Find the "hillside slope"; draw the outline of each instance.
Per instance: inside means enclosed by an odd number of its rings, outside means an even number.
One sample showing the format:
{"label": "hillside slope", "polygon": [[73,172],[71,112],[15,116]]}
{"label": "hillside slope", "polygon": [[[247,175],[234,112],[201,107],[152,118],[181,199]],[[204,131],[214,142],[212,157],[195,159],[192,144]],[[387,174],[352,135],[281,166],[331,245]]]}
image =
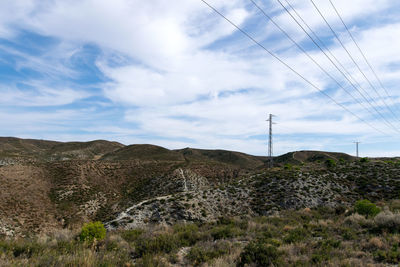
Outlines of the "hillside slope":
{"label": "hillside slope", "polygon": [[[101,220],[110,228],[129,228],[150,223],[171,223],[183,221],[212,221],[221,216],[255,216],[272,214],[281,210],[327,206],[332,207],[352,205],[357,199],[388,200],[397,198],[400,191],[400,165],[398,159],[375,159],[362,162],[346,154],[310,151],[292,152],[275,159],[279,166],[272,169],[265,169],[265,157],[257,157],[232,151],[191,149],[171,150],[151,145],[138,145],[124,146],[115,142],[101,141],[71,143],[3,138],[0,142],[0,203],[0,234],[18,235],[35,232],[45,232],[54,229],[80,227],[84,221]],[[332,159],[337,163],[328,168],[325,164],[325,159]]]}
{"label": "hillside slope", "polygon": [[287,163],[294,164],[308,163],[320,161],[322,162],[328,160],[326,159],[331,159],[337,161],[341,160],[348,161],[352,161],[356,160],[356,158],[347,154],[343,153],[334,152],[314,151],[297,151],[293,152],[290,152],[275,158],[273,161],[279,164],[283,164]]}
{"label": "hillside slope", "polygon": [[115,142],[111,142],[103,140],[97,140],[89,142],[61,142],[40,140],[15,138],[11,137],[0,137],[0,160],[12,159],[17,160],[52,161],[63,160],[84,159],[88,160],[93,159],[97,159],[103,155],[124,147],[122,144]]}
{"label": "hillside slope", "polygon": [[224,163],[236,166],[243,168],[256,169],[254,168],[264,167],[267,159],[266,157],[262,157],[254,156],[243,153],[231,151],[221,150],[206,150],[202,149],[184,148],[186,149],[174,150],[180,153],[184,156],[187,161],[192,161],[203,162],[212,161]]}
{"label": "hillside slope", "polygon": [[139,145],[133,145],[127,146],[105,155],[100,159],[105,160],[110,160],[114,161],[123,160],[156,160],[179,161],[184,161],[184,157],[179,153],[159,146],[144,144]]}

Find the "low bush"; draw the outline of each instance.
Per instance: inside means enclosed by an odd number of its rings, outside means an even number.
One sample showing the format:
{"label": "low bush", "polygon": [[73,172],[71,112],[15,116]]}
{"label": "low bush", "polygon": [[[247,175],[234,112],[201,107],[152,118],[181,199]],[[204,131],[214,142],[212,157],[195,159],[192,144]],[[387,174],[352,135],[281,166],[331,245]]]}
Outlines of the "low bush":
{"label": "low bush", "polygon": [[106,230],[104,226],[101,222],[97,221],[98,222],[93,222],[87,223],[82,227],[81,232],[79,236],[80,241],[92,242],[96,239],[97,240],[103,240],[106,236]]}
{"label": "low bush", "polygon": [[358,213],[359,214],[364,215],[368,218],[369,217],[375,217],[381,210],[375,204],[370,202],[371,201],[364,199],[366,200],[360,200],[356,202],[354,209],[354,211]]}
{"label": "low bush", "polygon": [[389,211],[384,211],[375,216],[374,221],[376,226],[378,230],[385,230],[391,232],[399,232],[400,230],[400,215],[399,213],[395,213],[395,214]]}
{"label": "low bush", "polygon": [[320,241],[316,244],[316,248],[311,256],[311,261],[312,263],[320,265],[325,266],[325,264],[320,264],[322,263],[330,260],[331,256],[333,250],[336,250],[340,248],[341,242],[338,240],[331,239],[328,239]]}
{"label": "low bush", "polygon": [[136,256],[141,257],[148,254],[169,253],[175,251],[180,247],[184,245],[179,239],[176,235],[170,234],[161,234],[154,237],[147,237],[141,236],[135,243],[135,252]]}
{"label": "low bush", "polygon": [[285,243],[295,243],[303,240],[307,237],[308,233],[304,228],[297,228],[290,230],[287,236],[285,236],[283,240],[284,240]]}
{"label": "low bush", "polygon": [[[167,262],[158,256],[150,254],[147,254],[142,256],[142,258],[138,260],[134,266],[141,267],[166,267],[170,266]],[[130,265],[124,265],[127,266],[132,266]]]}
{"label": "low bush", "polygon": [[374,258],[379,262],[386,262],[392,264],[399,264],[400,262],[400,252],[398,248],[398,246],[393,246],[392,249],[388,250],[379,250],[374,253]]}
{"label": "low bush", "polygon": [[199,227],[195,224],[178,224],[173,227],[174,228],[174,232],[180,244],[180,246],[191,246],[197,242],[198,241],[202,239],[202,235],[200,234]]}
{"label": "low bush", "polygon": [[357,213],[355,213],[345,218],[344,223],[347,226],[349,226],[353,228],[358,228],[367,224],[367,220],[364,216]]}
{"label": "low bush", "polygon": [[124,240],[128,242],[135,242],[144,232],[144,230],[140,229],[133,229],[131,230],[127,230],[122,232],[121,235]]}
{"label": "low bush", "polygon": [[329,168],[332,168],[336,166],[336,161],[335,161],[332,159],[328,159],[325,161],[325,165]]}
{"label": "low bush", "polygon": [[217,224],[220,225],[229,225],[238,227],[243,230],[247,230],[248,226],[248,220],[243,220],[226,217],[219,217],[217,221]]}
{"label": "low bush", "polygon": [[35,254],[40,254],[44,249],[44,247],[40,244],[36,242],[29,240],[25,241],[23,241],[13,242],[8,243],[4,242],[0,243],[0,251],[2,250],[5,252],[11,252],[14,257],[20,257],[22,256],[28,258]]}
{"label": "low bush", "polygon": [[220,225],[215,227],[211,229],[211,235],[214,239],[214,240],[231,238],[236,237],[242,234],[243,232],[241,229],[233,225],[229,224],[230,225]]}
{"label": "low bush", "polygon": [[274,266],[283,264],[281,257],[285,253],[277,249],[280,244],[273,242],[268,242],[268,239],[260,238],[258,240],[252,241],[245,247],[243,251],[240,255],[240,261],[237,266],[244,266],[248,264],[250,265],[254,264],[257,266]]}
{"label": "low bush", "polygon": [[293,167],[290,163],[286,163],[284,166],[284,169],[287,170],[292,170],[293,168]]}
{"label": "low bush", "polygon": [[190,249],[186,257],[193,265],[197,266],[203,263],[210,261],[210,260],[221,256],[229,253],[230,251],[230,246],[228,242],[219,242],[213,245],[211,245],[207,244],[207,243],[195,246]]}

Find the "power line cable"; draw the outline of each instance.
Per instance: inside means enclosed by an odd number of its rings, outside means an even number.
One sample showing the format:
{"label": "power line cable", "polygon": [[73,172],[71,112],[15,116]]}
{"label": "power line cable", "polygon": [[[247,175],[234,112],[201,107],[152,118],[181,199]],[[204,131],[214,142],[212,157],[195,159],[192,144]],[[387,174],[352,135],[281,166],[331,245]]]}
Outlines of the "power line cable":
{"label": "power line cable", "polygon": [[[251,0],[250,0],[257,9],[262,12],[263,15],[268,19],[292,42],[316,65],[317,65],[320,70],[321,70],[329,77],[340,87],[349,95],[359,104],[374,116],[375,116],[375,114],[365,107],[362,102],[361,102],[356,98],[339,82],[327,71],[303,48],[280,26],[276,23],[274,19],[265,12],[255,1]],[[387,124],[390,129],[391,125]],[[361,96],[363,96],[361,92],[359,92]],[[368,102],[368,99],[364,98],[367,102]],[[379,111],[375,109],[378,113],[379,113]],[[322,49],[320,50],[324,52]],[[372,106],[371,104],[372,108],[375,108]],[[338,70],[340,71],[339,67]]]}
{"label": "power line cable", "polygon": [[379,84],[386,94],[386,95],[392,103],[395,108],[399,111],[396,105],[389,94],[388,91],[383,84],[381,80],[378,76],[375,70],[372,65],[369,61],[351,32],[344,21],[342,17],[338,11],[332,0],[329,0],[330,3],[341,21],[352,40],[358,49],[364,60],[371,70]]}
{"label": "power line cable", "polygon": [[324,41],[319,38],[319,37],[315,32],[302,17],[297,11],[290,3],[288,0],[284,0],[286,3],[290,8],[303,23],[310,32],[316,38],[323,48],[334,60],[342,69],[351,79],[354,83],[356,83],[361,87],[354,78],[345,67],[338,59],[333,53],[330,49],[324,42]]}
{"label": "power line cable", "polygon": [[[387,106],[385,99],[381,97],[379,93],[375,87],[368,78],[359,65],[355,60],[351,54],[346,47],[330,24],[317,6],[313,0],[310,0],[313,5],[322,18],[330,29],[345,51],[362,75],[366,80],[372,89],[375,91],[379,98],[381,98],[383,102],[390,112],[397,118],[397,116],[388,105]],[[372,98],[375,103],[376,103],[375,99]]]}
{"label": "power line cable", "polygon": [[[353,83],[337,65],[327,54],[322,48],[299,22],[290,12],[284,4],[279,0],[277,0],[279,3],[290,16],[303,31],[312,41],[321,51],[335,67],[344,77],[350,84],[361,96],[377,113],[385,122],[385,124],[399,133],[400,133],[400,132],[391,122],[386,119],[383,115],[375,106],[371,104],[371,101],[367,99],[364,95]],[[372,99],[373,101],[373,98],[364,90],[368,97]],[[357,83],[360,88],[362,89],[360,85],[360,84]]]}
{"label": "power line cable", "polygon": [[366,121],[350,110],[345,106],[337,101],[326,93],[313,83],[297,71],[289,65],[277,55],[266,48],[266,47],[256,40],[253,37],[230,20],[215,8],[206,1],[204,0],[200,0],[216,13],[224,19],[253,42],[278,61],[294,73],[311,86],[322,94],[327,97],[336,104],[359,120],[369,126],[369,127],[382,134],[387,135],[386,133],[380,130]]}

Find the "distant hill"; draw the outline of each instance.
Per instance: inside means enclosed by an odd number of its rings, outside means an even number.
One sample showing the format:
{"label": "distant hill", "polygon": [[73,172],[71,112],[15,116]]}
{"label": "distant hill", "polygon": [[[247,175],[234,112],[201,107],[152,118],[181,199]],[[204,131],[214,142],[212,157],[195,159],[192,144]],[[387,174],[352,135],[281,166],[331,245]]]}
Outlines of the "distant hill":
{"label": "distant hill", "polygon": [[[77,159],[84,160],[99,160],[108,161],[131,160],[183,161],[190,162],[214,162],[228,164],[237,167],[251,169],[264,167],[267,157],[249,155],[244,153],[224,150],[212,150],[189,148],[170,150],[159,146],[147,144],[138,144],[126,146],[117,142],[113,142],[102,140],[98,140],[87,142],[63,142],[28,139],[23,139],[11,137],[0,137],[0,157],[23,158],[32,158],[38,160],[52,161]],[[275,164],[286,164],[284,163],[298,164],[308,162],[324,161],[327,159],[333,159],[337,161],[341,159],[348,161],[354,160],[356,158],[344,153],[316,151],[294,151],[274,158]]]}
{"label": "distant hill", "polygon": [[179,161],[183,161],[185,160],[182,154],[176,151],[169,150],[165,148],[158,146],[146,144],[142,144],[138,145],[130,145],[119,149],[113,152],[109,153],[105,155],[100,159],[105,160],[111,160],[115,161],[120,160],[132,160],[136,159],[141,160],[158,160]]}
{"label": "distant hill", "polygon": [[55,145],[60,144],[60,142],[40,140],[28,139],[23,139],[11,137],[0,137],[0,155],[5,156],[11,156],[30,155],[39,154],[54,147]]}
{"label": "distant hill", "polygon": [[113,142],[102,140],[98,140],[87,142],[61,142],[40,140],[15,138],[11,137],[0,137],[0,156],[5,157],[27,157],[39,160],[57,160],[80,159],[97,159],[105,154],[116,150],[125,146],[117,142]]}
{"label": "distant hill", "polygon": [[346,161],[352,161],[356,159],[356,158],[350,155],[344,153],[334,152],[312,151],[296,151],[294,152],[290,152],[280,156],[276,157],[274,160],[275,163],[282,164],[288,163],[293,164],[297,164],[315,162],[319,161],[323,162],[328,159],[332,159],[338,162],[341,158]]}
{"label": "distant hill", "polygon": [[267,159],[267,157],[262,157],[249,155],[244,153],[224,150],[206,150],[202,149],[184,148],[186,149],[174,150],[180,153],[184,156],[186,160],[191,161],[212,161],[224,163],[234,165],[239,167],[252,169],[260,167],[265,166],[265,162]]}

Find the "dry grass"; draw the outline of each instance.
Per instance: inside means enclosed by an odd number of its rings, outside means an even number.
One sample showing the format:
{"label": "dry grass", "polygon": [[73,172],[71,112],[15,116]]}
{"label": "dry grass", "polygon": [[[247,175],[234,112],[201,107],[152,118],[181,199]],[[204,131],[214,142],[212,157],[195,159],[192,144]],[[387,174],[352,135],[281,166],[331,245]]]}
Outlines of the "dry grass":
{"label": "dry grass", "polygon": [[391,213],[393,212],[387,210],[380,213],[374,218],[374,222],[379,228],[383,229],[387,229],[387,230],[396,232],[400,230],[400,214],[398,213]]}
{"label": "dry grass", "polygon": [[358,226],[362,225],[366,224],[367,220],[364,216],[357,213],[355,213],[345,218],[344,223],[347,225],[351,227],[360,227]]}

